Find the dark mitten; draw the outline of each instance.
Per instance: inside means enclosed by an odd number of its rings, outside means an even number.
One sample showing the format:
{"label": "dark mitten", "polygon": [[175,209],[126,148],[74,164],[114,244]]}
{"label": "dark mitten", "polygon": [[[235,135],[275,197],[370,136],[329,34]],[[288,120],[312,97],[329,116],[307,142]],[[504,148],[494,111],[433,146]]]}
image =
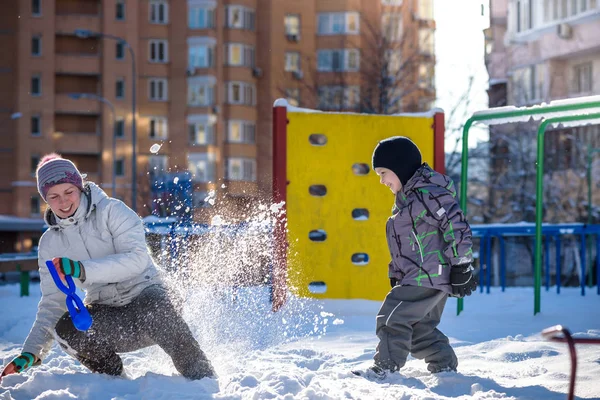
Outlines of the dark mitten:
{"label": "dark mitten", "polygon": [[391,277],[390,280],[391,287],[393,288],[398,285],[398,280],[395,278]]}
{"label": "dark mitten", "polygon": [[451,267],[450,278],[450,284],[451,282],[453,296],[463,298],[461,297],[469,296],[477,287],[477,279],[473,275],[474,267],[470,264],[461,264]]}

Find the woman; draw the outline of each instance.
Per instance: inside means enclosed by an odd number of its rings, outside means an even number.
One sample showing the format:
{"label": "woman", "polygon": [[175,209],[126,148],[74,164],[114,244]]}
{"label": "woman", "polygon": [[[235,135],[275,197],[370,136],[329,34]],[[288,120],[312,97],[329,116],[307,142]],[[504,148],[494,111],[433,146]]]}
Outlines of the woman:
{"label": "woman", "polygon": [[[200,379],[214,376],[214,370],[183,319],[170,300],[146,245],[143,223],[136,213],[119,200],[108,197],[102,189],[90,182],[84,183],[81,174],[72,162],[53,153],[42,158],[36,171],[38,191],[49,206],[45,214],[45,221],[49,228],[40,239],[38,260],[40,271],[42,296],[34,324],[23,346],[22,353],[5,367],[1,376],[20,372],[31,366],[40,364],[56,339],[63,349],[92,371],[117,376],[123,374],[123,363],[118,353],[129,352],[153,345],[159,345],[172,359],[177,370],[187,379]],[[92,327],[86,332],[75,329],[65,305],[65,294],[58,290],[46,266],[46,261],[51,259],[61,279],[70,274],[76,284],[86,292],[85,303],[93,319]]]}

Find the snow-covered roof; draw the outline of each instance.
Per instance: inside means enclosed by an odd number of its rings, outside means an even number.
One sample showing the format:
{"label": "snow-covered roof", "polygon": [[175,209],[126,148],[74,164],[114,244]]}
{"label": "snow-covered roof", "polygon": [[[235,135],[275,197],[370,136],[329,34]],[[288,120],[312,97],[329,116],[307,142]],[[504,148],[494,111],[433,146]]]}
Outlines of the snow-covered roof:
{"label": "snow-covered roof", "polygon": [[39,218],[28,218],[18,217],[10,215],[0,215],[0,231],[24,232],[25,231],[42,231],[47,228],[44,221],[41,217]]}

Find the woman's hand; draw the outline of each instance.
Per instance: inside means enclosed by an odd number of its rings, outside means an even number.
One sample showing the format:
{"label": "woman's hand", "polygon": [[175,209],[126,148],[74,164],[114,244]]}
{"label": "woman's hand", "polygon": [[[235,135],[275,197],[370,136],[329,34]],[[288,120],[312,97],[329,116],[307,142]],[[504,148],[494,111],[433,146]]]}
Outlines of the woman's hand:
{"label": "woman's hand", "polygon": [[25,352],[20,355],[12,360],[3,370],[0,376],[0,381],[4,376],[16,373],[19,373],[28,368],[34,365],[38,365],[40,363],[40,359],[36,355],[29,353]]}
{"label": "woman's hand", "polygon": [[82,263],[65,257],[60,258],[56,257],[51,260],[58,274],[62,281],[66,283],[66,280],[65,276],[68,275],[83,281],[85,278],[85,272]]}

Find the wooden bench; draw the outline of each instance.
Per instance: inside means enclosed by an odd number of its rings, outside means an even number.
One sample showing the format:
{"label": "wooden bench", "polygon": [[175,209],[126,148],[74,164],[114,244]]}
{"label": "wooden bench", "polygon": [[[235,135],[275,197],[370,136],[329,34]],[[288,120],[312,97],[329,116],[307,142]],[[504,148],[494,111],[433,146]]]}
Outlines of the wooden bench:
{"label": "wooden bench", "polygon": [[8,258],[4,259],[0,258],[0,273],[13,272],[20,272],[20,296],[29,296],[29,281],[30,283],[29,271],[38,271],[38,261],[37,257],[23,258],[15,257],[17,258]]}

